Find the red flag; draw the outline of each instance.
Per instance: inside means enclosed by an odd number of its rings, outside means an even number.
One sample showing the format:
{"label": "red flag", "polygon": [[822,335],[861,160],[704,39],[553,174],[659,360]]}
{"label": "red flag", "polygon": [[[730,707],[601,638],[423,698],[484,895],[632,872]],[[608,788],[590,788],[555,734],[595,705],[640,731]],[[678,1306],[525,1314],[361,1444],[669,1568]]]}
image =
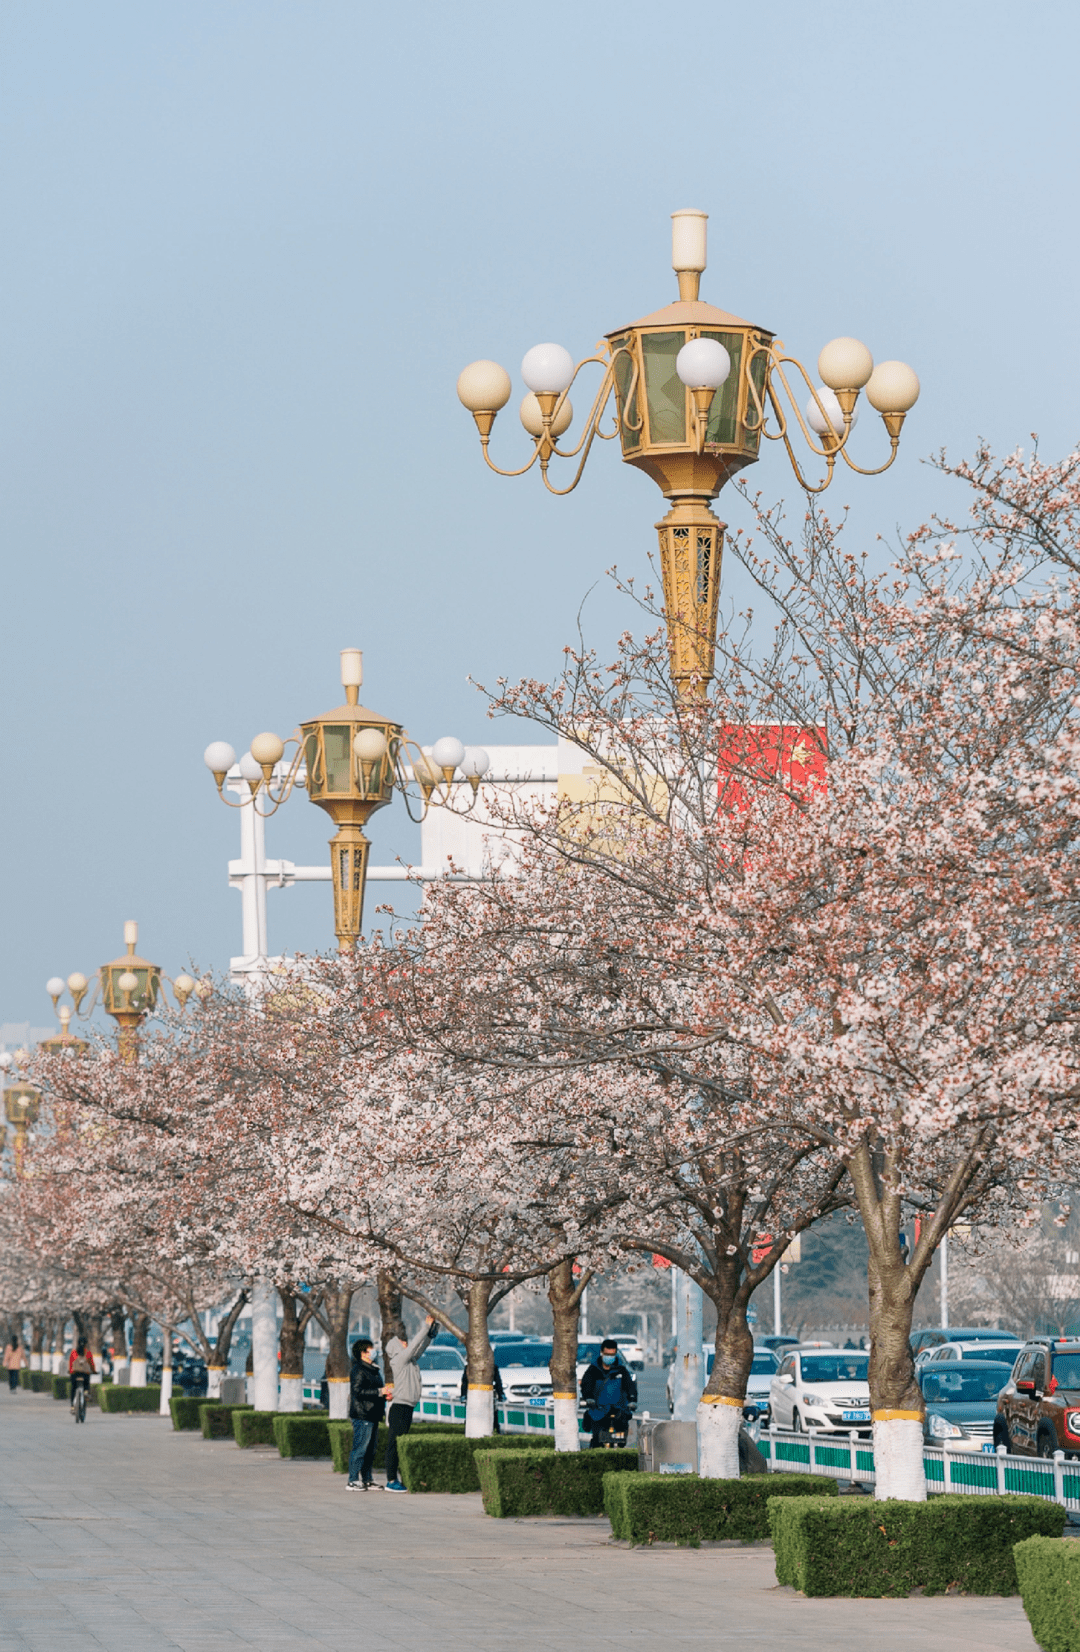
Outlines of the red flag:
{"label": "red flag", "polygon": [[811,792],[824,788],[826,773],[826,729],[822,726],[807,730],[796,725],[762,725],[729,725],[723,730],[718,758],[718,781],[721,798],[733,810],[742,811],[750,806],[752,780],[756,778],[775,784],[791,792]]}

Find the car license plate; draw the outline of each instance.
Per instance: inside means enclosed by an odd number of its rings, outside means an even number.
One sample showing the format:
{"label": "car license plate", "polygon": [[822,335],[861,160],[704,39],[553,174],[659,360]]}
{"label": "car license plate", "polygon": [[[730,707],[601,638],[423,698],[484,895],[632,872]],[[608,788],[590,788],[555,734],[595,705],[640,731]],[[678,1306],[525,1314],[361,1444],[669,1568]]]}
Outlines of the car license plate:
{"label": "car license plate", "polygon": [[868,1409],[861,1410],[844,1410],[842,1413],[842,1420],[846,1422],[870,1422],[870,1413]]}
{"label": "car license plate", "polygon": [[994,1454],[996,1455],[996,1446],[990,1441],[984,1441],[981,1445],[981,1450],[983,1453]]}
{"label": "car license plate", "polygon": [[541,1397],[530,1397],[527,1403],[530,1407],[543,1407],[547,1404],[545,1398]]}

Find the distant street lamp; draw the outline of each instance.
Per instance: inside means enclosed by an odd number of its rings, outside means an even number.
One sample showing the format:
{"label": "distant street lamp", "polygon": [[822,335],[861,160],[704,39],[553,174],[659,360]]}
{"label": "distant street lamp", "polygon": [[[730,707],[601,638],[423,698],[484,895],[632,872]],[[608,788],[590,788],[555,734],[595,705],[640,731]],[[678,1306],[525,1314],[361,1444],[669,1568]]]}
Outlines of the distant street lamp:
{"label": "distant street lamp", "polygon": [[125,954],[102,966],[85,1011],[81,1008],[91,986],[87,977],[78,971],[66,978],[53,977],[45,985],[61,1021],[62,1031],[59,1039],[43,1041],[42,1047],[52,1054],[77,1047],[86,1048],[85,1041],[72,1038],[69,1028],[72,1010],[58,1001],[66,989],[72,997],[75,1015],[89,1016],[99,998],[103,1008],[118,1024],[118,1053],[127,1062],[137,1061],[139,1030],[146,1017],[165,999],[161,982],[169,980],[181,1011],[193,993],[201,999],[209,995],[209,983],[197,982],[184,972],[172,980],[156,965],[137,955],[138,923],[130,920],[124,924]]}
{"label": "distant street lamp", "polygon": [[7,1085],[4,1090],[4,1110],[7,1121],[14,1129],[14,1164],[16,1177],[20,1179],[24,1176],[26,1144],[30,1128],[36,1121],[40,1111],[41,1093],[36,1087],[24,1081],[16,1081]]}
{"label": "distant street lamp", "polygon": [[[698,300],[700,277],[706,266],[706,213],[691,210],[673,213],[673,265],[679,281],[679,300],[637,322],[608,333],[594,354],[577,363],[560,344],[538,344],[524,355],[521,372],[528,392],[520,408],[520,420],[534,441],[532,456],[520,469],[506,471],[493,463],[488,450],[493,420],[511,396],[511,378],[498,363],[482,359],[463,369],[457,383],[458,397],[475,418],[486,463],[501,475],[522,475],[537,463],[544,485],[555,494],[569,493],[578,483],[594,439],[620,439],[623,460],[645,471],[658,483],[672,508],[657,525],[673,677],[683,694],[696,693],[712,678],[724,528],[708,506],[731,476],[758,459],[762,437],[783,442],[800,484],[810,493],[821,492],[831,482],[838,457],[861,475],[879,474],[894,462],[904,418],[919,396],[919,380],[911,368],[897,360],[875,363],[868,349],[854,338],[835,338],[818,355],[819,386],[772,333]],[[870,405],[881,414],[891,445],[888,460],[875,470],[863,470],[847,453],[859,394],[864,388]],[[591,363],[604,369],[581,435],[566,451],[557,444],[574,418],[568,393],[578,374]],[[813,485],[805,478],[791,442],[792,418],[812,452],[826,464],[825,479]],[[576,459],[578,467],[567,487],[554,486],[548,474],[552,459]],[[802,410],[784,369],[800,376],[811,395]],[[612,394],[616,404],[610,429],[600,428]]]}
{"label": "distant street lamp", "polygon": [[[275,813],[296,788],[306,789],[310,800],[328,813],[338,829],[330,843],[335,931],[340,952],[352,952],[360,933],[370,842],[362,829],[371,815],[390,802],[395,786],[408,798],[411,782],[419,786],[422,814],[410,818],[421,819],[433,801],[444,802],[458,773],[470,783],[473,800],[490,761],[482,748],[466,748],[456,737],[444,737],[424,751],[414,745],[401,725],[357,703],[362,679],[362,655],[359,649],[341,650],[341,679],[347,703],[302,723],[287,742],[270,732],[257,735],[238,765],[251,793],[250,802],[230,803],[222,787],[237,758],[233,747],[220,740],[205,748],[204,763],[212,771],[220,795],[228,807],[254,807],[264,818]],[[297,746],[287,765],[283,761],[287,744]]]}

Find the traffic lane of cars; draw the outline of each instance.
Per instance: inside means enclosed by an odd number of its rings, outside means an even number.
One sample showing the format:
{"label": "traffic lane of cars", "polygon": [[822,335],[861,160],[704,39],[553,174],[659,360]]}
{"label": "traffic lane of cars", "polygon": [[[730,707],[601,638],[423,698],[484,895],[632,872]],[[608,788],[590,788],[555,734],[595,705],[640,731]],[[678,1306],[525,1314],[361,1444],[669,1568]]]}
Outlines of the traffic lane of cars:
{"label": "traffic lane of cars", "polygon": [[1022,1350],[1023,1344],[1019,1338],[1003,1338],[999,1340],[956,1340],[923,1349],[917,1354],[915,1363],[917,1371],[927,1365],[959,1360],[1007,1363],[1011,1366]]}

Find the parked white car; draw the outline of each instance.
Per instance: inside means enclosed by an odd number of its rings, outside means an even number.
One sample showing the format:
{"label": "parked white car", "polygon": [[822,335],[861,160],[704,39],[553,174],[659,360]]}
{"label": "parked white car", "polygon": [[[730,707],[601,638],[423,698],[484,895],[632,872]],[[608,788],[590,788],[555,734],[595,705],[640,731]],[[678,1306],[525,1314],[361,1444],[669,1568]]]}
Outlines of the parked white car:
{"label": "parked white car", "polygon": [[616,1334],[614,1338],[621,1356],[631,1370],[639,1372],[644,1370],[645,1362],[645,1353],[636,1336],[630,1335]]}
{"label": "parked white car", "polygon": [[771,1422],[779,1427],[803,1431],[846,1433],[852,1429],[869,1434],[871,1426],[870,1393],[867,1379],[869,1354],[861,1351],[813,1349],[800,1348],[786,1353],[770,1385]]}
{"label": "parked white car", "polygon": [[[748,1422],[767,1417],[770,1408],[771,1382],[777,1371],[779,1362],[770,1349],[755,1347],[751,1371],[748,1377],[743,1415]],[[712,1373],[715,1355],[715,1347],[704,1346],[706,1378]],[[673,1392],[672,1373],[669,1369],[667,1380],[667,1401],[669,1413],[673,1413]]]}
{"label": "parked white car", "polygon": [[499,1370],[507,1402],[523,1405],[543,1406],[552,1393],[553,1387],[550,1373],[551,1343],[546,1341],[520,1343],[508,1342],[494,1348],[495,1363]]}
{"label": "parked white car", "polygon": [[460,1392],[462,1374],[465,1368],[465,1358],[455,1347],[430,1347],[418,1357],[417,1364],[421,1376],[423,1398],[457,1398]]}
{"label": "parked white car", "polygon": [[941,1361],[970,1360],[1013,1364],[1024,1346],[1019,1340],[1003,1337],[1000,1341],[981,1340],[977,1341],[959,1340],[930,1347],[920,1352],[916,1359],[916,1370],[922,1369],[927,1365]]}

